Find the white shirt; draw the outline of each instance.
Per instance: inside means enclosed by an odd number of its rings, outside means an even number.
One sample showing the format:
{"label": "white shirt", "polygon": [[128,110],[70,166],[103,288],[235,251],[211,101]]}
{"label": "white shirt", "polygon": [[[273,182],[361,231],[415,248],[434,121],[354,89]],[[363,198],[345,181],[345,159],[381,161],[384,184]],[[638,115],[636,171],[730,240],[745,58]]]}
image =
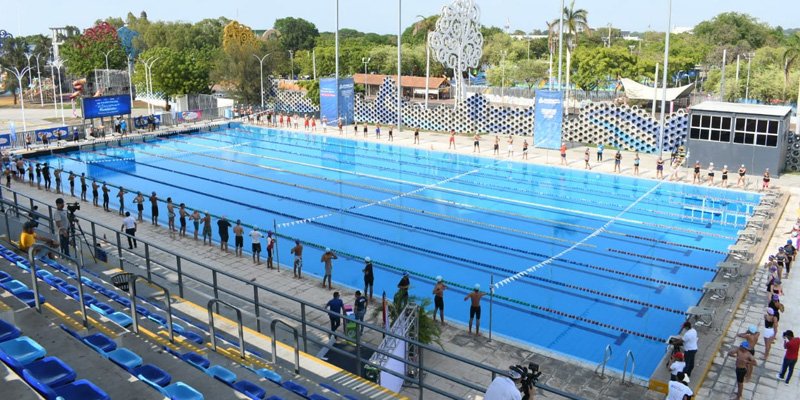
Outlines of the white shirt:
{"label": "white shirt", "polygon": [[263,235],[258,231],[251,231],[249,235],[250,235],[253,244],[254,243],[260,243],[260,241]]}
{"label": "white shirt", "polygon": [[680,382],[674,381],[670,381],[668,385],[668,392],[667,396],[665,400],[683,400],[685,395],[693,396],[693,391],[689,387],[684,384]]}
{"label": "white shirt", "polygon": [[484,400],[521,400],[522,396],[514,381],[509,378],[504,376],[500,376],[493,380],[489,386],[484,396]]}
{"label": "white shirt", "polygon": [[129,216],[123,219],[123,224],[125,227],[125,229],[133,229],[136,227],[136,223],[134,218],[131,216]]}
{"label": "white shirt", "polygon": [[683,346],[686,351],[698,350],[698,337],[697,332],[693,327],[685,332],[682,338],[684,342],[684,346]]}
{"label": "white shirt", "polygon": [[685,362],[681,361],[674,361],[670,366],[670,371],[672,375],[676,375],[680,372],[684,371],[685,366]]}

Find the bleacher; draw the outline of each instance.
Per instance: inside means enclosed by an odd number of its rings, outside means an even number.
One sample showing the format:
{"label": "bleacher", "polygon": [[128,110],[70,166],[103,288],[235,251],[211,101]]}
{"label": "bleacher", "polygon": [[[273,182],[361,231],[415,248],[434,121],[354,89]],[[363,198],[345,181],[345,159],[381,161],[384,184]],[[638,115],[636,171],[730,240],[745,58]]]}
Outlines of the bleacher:
{"label": "bleacher", "polygon": [[[297,374],[279,363],[267,361],[268,350],[245,343],[243,358],[238,337],[222,331],[215,332],[216,346],[211,346],[208,325],[186,314],[172,311],[172,341],[164,302],[173,298],[158,298],[152,290],[136,297],[135,312],[131,310],[130,292],[123,291],[103,276],[84,269],[81,277],[66,258],[50,258],[43,252],[37,255],[34,266],[41,310],[37,313],[30,264],[27,256],[7,246],[0,246],[0,361],[0,374],[6,382],[12,398],[81,399],[224,399],[229,398],[272,399],[360,399],[368,392],[381,392],[380,388],[365,381],[360,392],[333,382],[317,379],[311,374]],[[146,278],[141,277],[139,284],[146,284]],[[401,397],[391,393],[389,397]]]}

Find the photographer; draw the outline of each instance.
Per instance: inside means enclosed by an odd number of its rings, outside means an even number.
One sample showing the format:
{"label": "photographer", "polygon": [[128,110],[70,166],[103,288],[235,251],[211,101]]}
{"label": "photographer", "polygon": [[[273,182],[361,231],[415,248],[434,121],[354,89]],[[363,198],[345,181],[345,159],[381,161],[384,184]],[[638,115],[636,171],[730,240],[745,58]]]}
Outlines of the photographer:
{"label": "photographer", "polygon": [[513,368],[508,371],[508,376],[499,376],[492,381],[487,390],[484,396],[484,400],[522,400],[521,390],[518,387],[522,380],[522,374]]}
{"label": "photographer", "polygon": [[69,244],[69,221],[63,198],[57,198],[56,201],[57,211],[56,218],[56,226],[58,230],[58,234],[60,246],[60,250],[64,255],[68,256],[70,255]]}

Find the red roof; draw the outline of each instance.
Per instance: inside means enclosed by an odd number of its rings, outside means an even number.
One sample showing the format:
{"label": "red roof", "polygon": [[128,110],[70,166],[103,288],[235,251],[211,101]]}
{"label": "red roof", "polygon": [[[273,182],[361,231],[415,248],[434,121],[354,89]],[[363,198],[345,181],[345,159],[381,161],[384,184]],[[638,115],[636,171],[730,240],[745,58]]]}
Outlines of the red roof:
{"label": "red roof", "polygon": [[[379,86],[383,84],[385,78],[388,76],[394,81],[396,80],[396,75],[370,74],[354,74],[353,77],[355,83],[360,84],[365,84],[373,86]],[[414,76],[401,76],[401,86],[413,88],[425,88],[426,77]],[[446,78],[430,76],[429,81],[429,85],[428,89],[437,89],[443,86],[449,86],[449,83]]]}

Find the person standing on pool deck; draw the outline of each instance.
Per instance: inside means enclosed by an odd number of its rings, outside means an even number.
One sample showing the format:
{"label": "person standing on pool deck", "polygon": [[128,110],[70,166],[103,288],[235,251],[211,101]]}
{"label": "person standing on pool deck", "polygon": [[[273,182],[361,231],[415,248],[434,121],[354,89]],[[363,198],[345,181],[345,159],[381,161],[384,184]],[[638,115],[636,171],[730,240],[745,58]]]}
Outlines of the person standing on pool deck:
{"label": "person standing on pool deck", "polygon": [[634,175],[638,177],[639,173],[640,159],[638,151],[635,152],[634,163]]}
{"label": "person standing on pool deck", "polygon": [[622,156],[620,151],[619,148],[615,154],[614,161],[614,172],[621,173],[621,162]]}
{"label": "person standing on pool deck", "polygon": [[480,291],[480,284],[475,284],[472,292],[465,296],[464,301],[470,299],[470,309],[469,314],[468,333],[471,334],[472,332],[472,324],[474,318],[475,320],[475,332],[476,336],[480,336],[479,329],[480,323],[481,309],[480,300],[486,294]]}
{"label": "person standing on pool deck", "polygon": [[452,149],[456,149],[455,142],[455,130],[451,129],[450,134],[448,148],[448,150],[452,148]]}
{"label": "person standing on pool deck", "polygon": [[158,199],[155,191],[154,190],[149,198],[149,200],[151,204],[151,223],[156,226],[158,226],[158,214],[159,216],[158,207]]}
{"label": "person standing on pool deck", "polygon": [[212,239],[211,216],[209,212],[205,210],[205,215],[202,220],[203,222],[203,233],[202,231],[203,239],[203,244],[206,244],[206,239],[208,239],[208,244],[213,246]]}
{"label": "person standing on pool deck", "polygon": [[565,141],[561,143],[560,151],[561,161],[561,165],[568,165],[566,157],[567,157],[567,147]]}
{"label": "person standing on pool deck", "polygon": [[393,142],[393,126],[389,126],[388,135],[388,140],[389,142]]}
{"label": "person standing on pool deck", "polygon": [[92,188],[93,204],[96,208],[97,207],[99,206],[98,202],[98,198],[99,192],[98,193],[99,186],[96,180],[92,180]]}
{"label": "person standing on pool deck", "polygon": [[433,321],[436,322],[436,315],[438,309],[441,322],[443,326],[445,324],[444,317],[444,305],[443,294],[447,287],[444,283],[442,276],[436,276],[436,283],[432,292],[434,296],[434,302]]}
{"label": "person standing on pool deck", "polygon": [[721,173],[721,186],[725,188],[729,187],[728,186],[728,175],[729,171],[727,165],[724,165],[722,170]]}
{"label": "person standing on pool deck", "polygon": [[414,135],[414,144],[419,144],[419,128],[415,128]]}
{"label": "person standing on pool deck", "polygon": [[75,182],[76,176],[73,171],[70,171],[68,176],[68,180],[70,189],[70,192],[71,196],[75,197],[74,190],[75,192]]}
{"label": "person standing on pool deck", "polygon": [[258,227],[254,227],[252,231],[251,231],[249,235],[251,238],[251,247],[253,262],[257,265],[261,265],[260,258],[261,246],[261,242],[262,234],[259,232]]}
{"label": "person standing on pool deck", "polygon": [[61,175],[62,169],[58,166],[54,171],[55,184],[55,188],[56,194],[61,194],[62,192],[62,188],[61,184],[62,180],[61,179]]}
{"label": "person standing on pool deck", "polygon": [[137,226],[136,222],[129,212],[125,212],[125,217],[122,224],[122,230],[128,235],[127,238],[130,250],[137,247],[135,236]]}
{"label": "person standing on pool deck", "polygon": [[201,218],[199,211],[195,209],[191,215],[190,218],[192,220],[194,229],[194,240],[198,241],[198,235]]}
{"label": "person standing on pool deck", "polygon": [[322,286],[325,287],[325,283],[327,279],[328,285],[328,289],[332,290],[331,278],[332,272],[332,260],[339,259],[333,252],[330,248],[326,248],[324,253],[321,258],[321,260],[324,264],[325,273],[323,277]]}
{"label": "person standing on pool deck", "polygon": [[693,184],[698,184],[702,182],[700,174],[701,169],[701,165],[699,161],[699,160],[695,162],[693,173]]}
{"label": "person standing on pool deck", "polygon": [[109,205],[110,195],[110,189],[104,181],[102,186],[103,198],[103,208],[106,212],[110,211]]}
{"label": "person standing on pool deck", "polygon": [[185,208],[185,203],[180,203],[179,210],[179,224],[180,222],[179,235],[181,237],[185,237],[186,235],[186,228],[188,212]]}
{"label": "person standing on pool deck", "polygon": [[42,175],[42,167],[40,163],[35,163],[35,171],[36,177],[37,189],[41,189]]}
{"label": "person standing on pool deck", "polygon": [[82,201],[87,201],[87,188],[86,175],[85,173],[81,173],[80,180],[81,190],[81,194],[80,196]]}
{"label": "person standing on pool deck", "polygon": [[119,215],[124,215],[124,199],[125,191],[124,189],[121,185],[116,196],[119,200]]}
{"label": "person standing on pool deck", "polygon": [[235,254],[237,257],[241,257],[243,253],[243,240],[244,230],[241,224],[241,220],[237,219],[236,224],[233,228],[234,235],[235,241]]}
{"label": "person standing on pool deck", "polygon": [[767,168],[762,176],[762,186],[761,191],[769,189],[769,184],[771,179],[770,175],[769,168]]}
{"label": "person standing on pool deck", "polygon": [[602,162],[603,160],[604,143],[599,143],[597,147],[596,154],[596,161],[598,162]]}
{"label": "person standing on pool deck", "polygon": [[266,240],[267,258],[267,263],[268,269],[273,269],[273,251],[275,244],[275,240],[271,231],[268,231]]}
{"label": "person standing on pool deck", "polygon": [[[748,351],[755,357],[755,348],[760,338],[760,333],[755,325],[750,325],[747,331],[742,333],[737,334],[737,337],[745,339],[748,343],[749,347]],[[751,379],[754,365],[750,365],[747,370],[746,379],[748,381]]]}
{"label": "person standing on pool deck", "polygon": [[49,191],[51,187],[51,183],[50,170],[49,163],[45,162],[42,167],[42,173],[44,181],[46,191]]}
{"label": "person standing on pool deck", "polygon": [[526,160],[528,159],[528,147],[529,145],[526,138],[523,141],[522,154],[522,158]]}
{"label": "person standing on pool deck", "polygon": [[590,170],[591,168],[590,163],[590,159],[589,148],[587,147],[584,153],[585,169]]}
{"label": "person standing on pool deck", "polygon": [[730,356],[736,356],[735,370],[737,383],[737,393],[736,398],[737,400],[742,398],[743,386],[748,369],[749,369],[756,364],[756,360],[750,352],[750,347],[748,341],[743,341],[737,348],[730,350],[727,354]]}
{"label": "person standing on pool deck", "polygon": [[480,145],[479,147],[480,141],[480,135],[476,133],[473,138],[473,153],[477,152],[480,153]]}
{"label": "person standing on pool deck", "polygon": [[789,384],[792,374],[793,376],[794,368],[798,359],[798,355],[800,348],[800,338],[795,338],[792,330],[786,330],[783,334],[785,353],[782,364],[781,371],[777,376],[778,380],[783,380],[786,375],[785,384]]}
{"label": "person standing on pool deck", "polygon": [[362,268],[364,283],[364,293],[366,297],[368,294],[369,301],[372,301],[373,297],[374,281],[374,276],[373,265],[369,256],[364,258],[365,265],[363,269]]}
{"label": "person standing on pool deck", "polygon": [[737,186],[744,186],[745,182],[745,177],[747,170],[744,164],[742,164],[738,170],[738,174],[739,176],[737,182]]}
{"label": "person standing on pool deck", "polygon": [[402,303],[407,304],[409,295],[408,291],[410,287],[410,280],[409,275],[407,271],[404,271],[401,279],[397,285],[398,292],[395,298],[399,298]]}
{"label": "person standing on pool deck", "polygon": [[691,376],[693,370],[695,365],[695,358],[698,348],[698,336],[697,332],[689,321],[685,321],[681,329],[686,329],[682,337],[684,350],[685,362],[686,364],[683,371],[687,376]]}
{"label": "person standing on pool deck", "polygon": [[709,180],[708,185],[710,186],[714,186],[714,176],[715,178],[714,164],[715,163],[711,162],[708,167],[707,174]]}
{"label": "person standing on pool deck", "polygon": [[144,207],[143,202],[144,202],[144,198],[141,192],[137,192],[137,196],[133,199],[133,203],[136,204],[137,210],[137,221],[139,222],[143,222],[143,211]]}
{"label": "person standing on pool deck", "polygon": [[495,138],[493,146],[493,155],[498,156],[499,156],[499,144],[500,140],[499,136],[495,136]]}
{"label": "person standing on pool deck", "polygon": [[[333,293],[333,298],[326,303],[325,308],[330,310],[329,315],[330,322],[331,326],[331,331],[335,332],[341,324],[341,313],[344,307],[343,301],[339,298],[340,296],[339,291]],[[333,334],[330,335],[333,337]]]}
{"label": "person standing on pool deck", "polygon": [[176,231],[175,226],[175,217],[176,215],[174,209],[174,204],[170,196],[167,199],[167,204],[166,206],[168,214],[168,228],[171,234]]}
{"label": "person standing on pool deck", "polygon": [[293,270],[293,274],[294,278],[301,279],[302,270],[303,254],[303,247],[299,239],[295,239],[295,246],[289,252],[294,255]]}
{"label": "person standing on pool deck", "polygon": [[664,160],[660,156],[657,160],[656,173],[656,179],[663,179]]}
{"label": "person standing on pool deck", "polygon": [[793,261],[795,257],[797,250],[793,244],[791,239],[787,239],[786,245],[783,247],[786,258],[785,264],[786,268],[786,276],[788,277],[791,267]]}
{"label": "person standing on pool deck", "polygon": [[363,324],[365,315],[366,315],[368,301],[366,297],[362,295],[361,291],[356,290],[355,294],[354,307],[354,314],[356,320],[357,320],[363,323],[359,325],[359,332],[363,334],[363,330],[364,326]]}
{"label": "person standing on pool deck", "polygon": [[512,158],[514,154],[514,150],[513,145],[514,138],[513,135],[510,135],[508,141],[508,152],[507,156],[508,158]]}
{"label": "person standing on pool deck", "polygon": [[368,137],[368,124],[366,123],[364,123],[363,128],[363,137],[366,138]]}
{"label": "person standing on pool deck", "polygon": [[34,182],[34,163],[30,162],[27,165],[28,178],[30,186],[33,186]]}
{"label": "person standing on pool deck", "polygon": [[218,225],[218,232],[220,239],[220,250],[225,251],[223,252],[228,252],[228,244],[229,234],[228,230],[231,226],[230,222],[226,218],[223,214],[222,219],[219,219],[217,223]]}
{"label": "person standing on pool deck", "polygon": [[377,124],[375,128],[375,131],[376,139],[380,139],[381,129],[380,124]]}

